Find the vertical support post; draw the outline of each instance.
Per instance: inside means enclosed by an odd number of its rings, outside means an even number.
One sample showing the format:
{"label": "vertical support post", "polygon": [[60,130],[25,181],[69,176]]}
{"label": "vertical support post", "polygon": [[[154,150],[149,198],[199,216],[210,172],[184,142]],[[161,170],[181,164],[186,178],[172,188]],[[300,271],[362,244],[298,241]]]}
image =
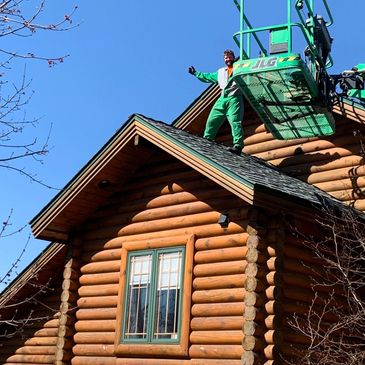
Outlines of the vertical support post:
{"label": "vertical support post", "polygon": [[288,41],[288,53],[292,53],[292,35],[291,18],[291,0],[288,0],[287,3],[287,23]]}
{"label": "vertical support post", "polygon": [[240,60],[244,59],[243,58],[244,48],[244,38],[243,33],[245,25],[244,22],[244,0],[240,0]]}

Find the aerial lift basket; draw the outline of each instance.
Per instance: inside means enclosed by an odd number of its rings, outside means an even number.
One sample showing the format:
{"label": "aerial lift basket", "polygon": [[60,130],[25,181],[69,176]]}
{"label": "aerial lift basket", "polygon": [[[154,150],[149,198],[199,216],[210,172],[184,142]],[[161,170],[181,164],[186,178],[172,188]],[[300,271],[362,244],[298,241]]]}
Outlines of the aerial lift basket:
{"label": "aerial lift basket", "polygon": [[[278,139],[291,139],[331,135],[335,132],[335,126],[326,89],[326,81],[328,77],[325,69],[333,64],[329,54],[332,40],[329,36],[327,29],[328,24],[319,16],[313,14],[313,0],[296,0],[295,5],[300,21],[296,23],[291,22],[292,0],[287,0],[288,12],[287,16],[288,22],[284,24],[253,29],[244,13],[244,0],[233,0],[241,13],[241,30],[233,37],[240,48],[240,58],[234,65],[233,79],[237,82],[242,92],[250,103],[273,136]],[[292,27],[298,27],[303,35],[307,45],[305,50],[307,59],[305,63],[299,53],[292,53]],[[263,46],[258,35],[261,32],[269,32],[270,37],[269,52]],[[260,57],[250,58],[252,37],[260,50]],[[304,19],[302,15],[304,6],[309,14],[309,19]],[[332,18],[325,0],[322,0],[327,10],[332,23]]]}

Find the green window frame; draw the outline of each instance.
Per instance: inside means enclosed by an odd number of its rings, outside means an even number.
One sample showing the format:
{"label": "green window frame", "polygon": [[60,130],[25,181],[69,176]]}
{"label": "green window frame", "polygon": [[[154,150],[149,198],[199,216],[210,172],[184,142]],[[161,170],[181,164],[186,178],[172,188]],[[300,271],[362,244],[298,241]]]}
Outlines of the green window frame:
{"label": "green window frame", "polygon": [[148,344],[159,343],[179,343],[181,335],[181,317],[184,280],[185,252],[185,245],[171,248],[158,248],[150,250],[132,251],[128,252],[126,283],[124,297],[123,319],[120,343]]}

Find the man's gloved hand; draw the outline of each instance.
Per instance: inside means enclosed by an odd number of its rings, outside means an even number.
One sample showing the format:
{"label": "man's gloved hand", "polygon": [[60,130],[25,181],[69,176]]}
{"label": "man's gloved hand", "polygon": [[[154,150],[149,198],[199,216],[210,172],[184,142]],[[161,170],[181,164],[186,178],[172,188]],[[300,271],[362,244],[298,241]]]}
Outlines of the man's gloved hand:
{"label": "man's gloved hand", "polygon": [[194,66],[190,66],[188,69],[188,72],[193,75],[195,75],[196,70],[195,70]]}

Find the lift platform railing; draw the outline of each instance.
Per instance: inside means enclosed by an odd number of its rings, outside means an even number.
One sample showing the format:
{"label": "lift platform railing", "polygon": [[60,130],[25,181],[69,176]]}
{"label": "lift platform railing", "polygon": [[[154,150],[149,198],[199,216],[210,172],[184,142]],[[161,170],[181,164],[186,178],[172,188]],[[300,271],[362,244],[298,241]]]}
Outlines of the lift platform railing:
{"label": "lift platform railing", "polygon": [[[233,37],[235,42],[240,49],[240,60],[256,58],[252,56],[252,38],[256,43],[260,52],[262,57],[267,57],[269,53],[258,36],[258,33],[278,31],[286,32],[285,36],[287,45],[287,51],[282,53],[284,56],[293,53],[293,28],[299,28],[304,38],[306,45],[310,51],[311,59],[312,63],[318,62],[324,69],[331,67],[334,63],[330,54],[325,65],[315,45],[314,36],[315,21],[314,6],[314,0],[295,0],[294,7],[298,15],[300,22],[292,22],[292,6],[293,0],[287,0],[287,23],[262,27],[254,28],[245,14],[245,0],[234,0],[235,5],[240,12],[240,29]],[[328,5],[327,0],[320,0],[323,2],[329,21],[325,23],[327,27],[333,24],[333,18]],[[303,16],[304,8],[308,14],[307,20]]]}

